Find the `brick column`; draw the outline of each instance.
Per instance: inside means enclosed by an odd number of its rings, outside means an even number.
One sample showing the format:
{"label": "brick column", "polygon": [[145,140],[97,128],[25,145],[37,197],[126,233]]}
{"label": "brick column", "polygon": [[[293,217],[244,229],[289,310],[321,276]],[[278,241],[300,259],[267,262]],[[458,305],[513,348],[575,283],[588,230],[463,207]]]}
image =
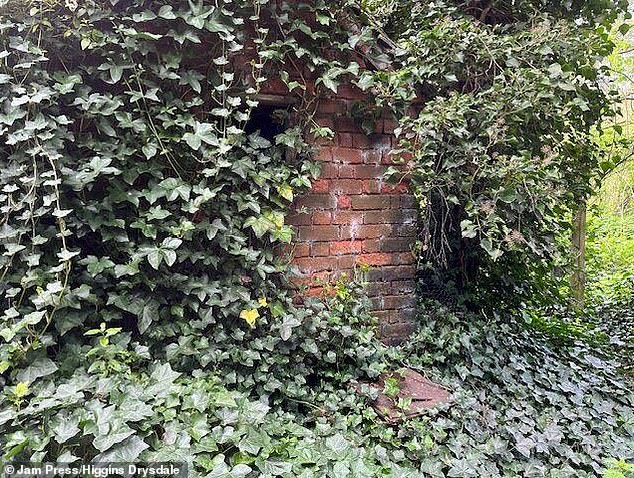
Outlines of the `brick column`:
{"label": "brick column", "polygon": [[381,321],[381,333],[385,340],[394,342],[404,338],[412,331],[415,306],[415,261],[411,249],[416,239],[416,212],[414,199],[404,184],[394,185],[383,181],[383,174],[391,163],[390,154],[393,144],[393,121],[380,119],[374,134],[366,135],[349,113],[352,104],[359,99],[360,91],[341,86],[337,98],[322,103],[316,118],[319,123],[332,129],[337,134],[332,142],[320,144],[318,158],[322,163],[322,175],[308,194],[298,199],[294,205],[296,212],[288,220],[297,230],[293,259],[293,263],[300,274],[299,281],[308,286],[308,293],[316,294],[322,291],[315,279],[329,281],[344,273],[351,274],[356,264],[370,265],[367,290],[372,300],[375,312]]}

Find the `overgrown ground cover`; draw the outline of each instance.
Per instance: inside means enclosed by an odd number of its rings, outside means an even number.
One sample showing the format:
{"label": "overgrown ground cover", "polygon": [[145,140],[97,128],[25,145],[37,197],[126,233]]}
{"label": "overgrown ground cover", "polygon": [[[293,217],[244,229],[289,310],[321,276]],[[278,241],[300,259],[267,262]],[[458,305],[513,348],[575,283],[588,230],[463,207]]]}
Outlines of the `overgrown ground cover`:
{"label": "overgrown ground cover", "polygon": [[[508,3],[490,17],[438,2],[429,16],[424,2],[413,2],[416,22],[399,38],[409,58],[392,73],[361,72],[352,59],[356,44],[372,40],[372,28],[355,35],[337,26],[347,4],[335,2],[299,7],[293,2],[116,2],[42,2],[1,1],[1,112],[0,283],[0,453],[2,461],[180,461],[188,463],[190,476],[214,477],[518,477],[591,477],[607,473],[614,460],[632,461],[634,433],[633,396],[620,353],[588,337],[537,332],[515,308],[449,308],[434,302],[420,303],[420,331],[401,348],[381,345],[360,286],[346,279],[335,286],[335,296],[299,307],[294,304],[274,248],[292,239],[284,218],[293,197],[309,187],[318,170],[311,160],[310,139],[330,132],[312,125],[309,115],[271,141],[244,131],[261,83],[272,77],[285,81],[304,106],[347,79],[402,107],[420,90],[435,97],[420,119],[402,117],[406,149],[418,148],[413,167],[423,211],[434,213],[424,199],[437,200],[420,178],[430,177],[449,192],[440,209],[460,220],[444,223],[437,238],[429,227],[420,242],[442,239],[435,251],[465,250],[472,259],[463,285],[477,277],[520,295],[530,289],[525,274],[499,274],[528,252],[551,251],[549,228],[564,227],[555,200],[523,195],[531,183],[547,189],[571,187],[595,167],[589,127],[609,108],[609,98],[595,85],[594,54],[609,50],[609,41],[593,31],[612,12],[602,1],[584,4],[583,14],[598,23],[575,31],[568,6],[549,8],[542,18],[540,2]],[[451,405],[390,427],[379,419],[362,384],[405,365],[419,370],[452,390]],[[296,60],[315,72],[317,92],[294,80]],[[440,47],[459,49],[436,57],[426,71],[419,55]],[[256,49],[245,75],[235,60],[248,45]],[[513,106],[504,124],[493,115],[500,110],[487,96]],[[540,134],[522,129],[526,118],[541,118]],[[559,192],[566,213],[580,193]],[[525,105],[536,93],[546,96],[535,110]],[[486,55],[470,46],[477,40],[493,47]],[[565,139],[570,128],[583,147],[581,151]],[[535,154],[551,166],[542,171],[534,169]],[[459,76],[465,63],[472,65],[471,78]],[[582,174],[569,174],[568,165],[578,166]],[[531,226],[520,232],[518,217]],[[570,122],[555,122],[563,111]],[[526,47],[540,44],[535,56]],[[434,150],[446,163],[435,163]],[[553,20],[558,26],[543,36]]]}

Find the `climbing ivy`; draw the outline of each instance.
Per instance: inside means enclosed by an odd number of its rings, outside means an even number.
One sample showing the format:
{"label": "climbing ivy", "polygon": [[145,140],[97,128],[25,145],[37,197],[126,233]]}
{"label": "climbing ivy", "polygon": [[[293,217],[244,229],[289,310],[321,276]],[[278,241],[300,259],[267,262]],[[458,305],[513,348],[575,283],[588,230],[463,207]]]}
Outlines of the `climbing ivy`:
{"label": "climbing ivy", "polygon": [[[62,460],[156,457],[185,455],[198,472],[222,468],[209,434],[224,443],[216,426],[230,426],[239,407],[258,408],[244,422],[258,426],[266,412],[264,403],[236,402],[224,387],[243,390],[263,400],[302,398],[312,383],[380,372],[370,317],[360,305],[348,304],[345,310],[295,307],[284,276],[287,266],[277,248],[290,242],[293,234],[284,217],[294,197],[310,187],[319,170],[307,140],[332,134],[312,121],[310,114],[319,98],[359,70],[348,33],[338,26],[339,6],[330,2],[307,4],[243,0],[217,2],[109,1],[3,1],[0,22],[0,159],[0,386],[9,393],[0,394],[0,447],[3,459]],[[294,105],[274,116],[284,121],[275,137],[265,137],[250,120],[266,81],[285,82]],[[256,456],[263,445],[241,445],[242,452]],[[339,364],[337,371],[321,372],[322,363]],[[275,465],[258,461],[261,470]]]}
{"label": "climbing ivy", "polygon": [[[447,279],[479,295],[527,297],[527,286],[547,281],[561,251],[561,239],[570,233],[570,221],[579,204],[588,198],[601,172],[600,147],[592,130],[600,127],[605,115],[615,115],[615,97],[606,65],[597,64],[597,58],[609,54],[615,48],[609,34],[611,21],[622,11],[622,3],[586,2],[581,10],[568,2],[442,2],[413,1],[392,3],[386,14],[384,2],[374,2],[384,15],[386,27],[398,40],[403,65],[391,72],[379,72],[364,82],[378,93],[379,106],[399,104],[401,151],[406,154],[405,172],[394,170],[393,174],[407,174],[421,206],[423,227],[419,248],[421,258],[437,269],[449,270]],[[418,98],[415,108],[410,107],[413,98]]]}

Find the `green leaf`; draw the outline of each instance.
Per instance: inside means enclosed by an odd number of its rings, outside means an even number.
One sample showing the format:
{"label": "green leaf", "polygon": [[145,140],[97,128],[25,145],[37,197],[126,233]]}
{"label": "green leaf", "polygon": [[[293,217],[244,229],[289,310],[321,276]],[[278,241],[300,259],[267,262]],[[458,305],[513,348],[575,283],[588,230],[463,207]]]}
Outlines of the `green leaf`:
{"label": "green leaf", "polygon": [[263,467],[260,468],[264,473],[273,476],[281,476],[292,471],[292,464],[277,460],[268,459],[264,462]]}
{"label": "green leaf", "polygon": [[17,379],[21,382],[32,383],[39,378],[47,376],[52,374],[58,370],[57,365],[50,359],[46,357],[41,357],[36,359],[27,367],[17,374]]}
{"label": "green leaf", "polygon": [[126,463],[135,462],[142,452],[150,447],[142,439],[135,435],[133,435],[108,451],[98,455],[93,459],[95,463]]}
{"label": "green leaf", "polygon": [[194,127],[194,133],[185,133],[183,136],[183,140],[194,150],[198,151],[203,143],[211,145],[219,145],[218,138],[212,125],[208,123],[199,123],[197,122]]}
{"label": "green leaf", "polygon": [[79,418],[74,415],[69,415],[65,413],[60,413],[55,418],[53,422],[53,432],[55,436],[55,440],[61,445],[65,445],[75,436],[81,431],[79,427]]}
{"label": "green leaf", "polygon": [[158,270],[160,266],[161,262],[163,258],[163,254],[161,250],[157,248],[149,253],[147,256],[148,261],[152,267],[156,270]]}

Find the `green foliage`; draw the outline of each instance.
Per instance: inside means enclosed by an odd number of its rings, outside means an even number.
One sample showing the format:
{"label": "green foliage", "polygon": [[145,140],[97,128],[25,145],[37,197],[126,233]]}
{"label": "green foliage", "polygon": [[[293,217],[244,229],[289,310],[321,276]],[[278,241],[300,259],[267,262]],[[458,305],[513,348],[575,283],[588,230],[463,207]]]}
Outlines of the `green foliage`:
{"label": "green foliage", "polygon": [[615,460],[610,464],[610,468],[604,473],[603,478],[626,478],[634,476],[634,466],[625,462],[624,460]]}
{"label": "green foliage", "polygon": [[[287,470],[278,460],[288,457],[284,442],[298,430],[282,409],[300,409],[310,402],[326,403],[336,386],[360,375],[376,376],[383,370],[371,318],[362,302],[350,299],[303,308],[294,306],[283,275],[287,268],[274,249],[292,240],[292,230],[284,222],[289,203],[319,174],[304,136],[328,134],[321,128],[311,132],[307,106],[297,106],[297,121],[271,140],[245,130],[262,84],[273,74],[296,92],[298,104],[311,103],[356,71],[347,34],[336,25],[337,5],[319,2],[313,7],[276,2],[224,1],[222,7],[203,2],[111,1],[22,2],[1,0],[0,95],[1,106],[0,237],[0,386],[11,393],[0,395],[0,448],[2,459],[65,461],[99,459],[182,459],[193,464],[192,474],[243,476],[256,469],[274,476]],[[318,87],[307,94],[302,78],[309,69]],[[268,406],[278,406],[268,419]]]}
{"label": "green foliage", "polygon": [[[601,125],[604,114],[614,114],[614,95],[599,83],[607,83],[605,67],[597,67],[596,56],[609,54],[614,47],[604,25],[597,25],[602,14],[612,17],[606,1],[587,4],[597,17],[586,25],[563,6],[537,15],[544,2],[497,2],[490,11],[478,13],[477,1],[462,3],[413,1],[406,2],[413,17],[408,30],[400,32],[399,44],[407,53],[403,66],[392,73],[380,73],[374,86],[386,102],[404,105],[400,120],[401,151],[409,156],[405,166],[423,211],[423,231],[419,247],[421,259],[449,272],[448,279],[478,295],[528,297],[526,286],[549,281],[550,272],[560,252],[556,237],[570,230],[570,219],[579,203],[589,197],[596,177],[600,172],[599,147],[591,130]],[[423,100],[413,115],[409,105],[414,91]]]}
{"label": "green foliage", "polygon": [[[333,297],[299,307],[293,304],[275,248],[293,238],[284,220],[290,202],[310,185],[318,169],[310,160],[309,135],[329,135],[322,127],[310,132],[311,118],[300,116],[322,93],[361,73],[350,52],[358,38],[337,26],[342,4],[224,0],[221,7],[210,2],[142,0],[28,2],[0,0],[0,133],[2,137],[0,181],[0,309],[0,405],[0,452],[2,461],[187,461],[191,477],[267,477],[576,476],[597,476],[612,457],[630,460],[633,432],[632,396],[610,360],[595,356],[582,342],[557,351],[520,328],[444,311],[422,317],[424,328],[402,349],[387,349],[375,339],[375,325],[357,282],[344,278],[335,284]],[[439,117],[403,123],[443,133],[446,145],[432,135],[424,139],[439,148],[465,148],[460,136],[478,121],[501,128],[477,84],[458,94],[444,67],[460,78],[462,59],[427,73],[412,59],[403,70],[385,76],[380,87],[403,102],[421,85],[438,90],[428,105]],[[361,384],[382,374],[389,364],[392,371],[406,364],[427,371],[454,391],[454,405],[404,423],[400,429],[387,427],[366,403],[373,395]],[[296,96],[298,121],[271,140],[244,131],[266,78],[283,80]],[[521,68],[547,54],[528,51],[528,37],[519,32],[513,41],[505,36],[489,60],[472,47],[474,71],[484,67],[490,91],[510,100],[497,80],[504,72],[510,86],[523,83],[506,68],[486,67],[489,62],[506,64],[505,48],[519,58]],[[564,85],[561,96],[548,98],[589,125],[598,111],[591,101],[586,112],[578,100],[596,91],[583,81],[570,90],[568,65],[532,79]],[[412,38],[410,47],[446,55],[444,38],[466,45],[490,33],[455,17],[450,27]],[[521,169],[513,186],[551,180],[527,166],[524,141],[516,131],[512,141],[500,141],[500,149],[518,147]],[[499,239],[504,224],[487,220],[477,234]],[[584,136],[572,136],[563,150],[585,151]],[[483,135],[471,138],[485,165],[492,161],[483,151]],[[531,116],[521,110],[507,120],[514,129]],[[507,184],[504,176],[492,176],[494,195]],[[311,72],[317,91],[307,88],[306,73]],[[557,55],[573,53],[562,40]],[[544,103],[533,115],[552,113]],[[591,1],[584,13],[600,13]],[[396,382],[389,381],[388,391],[397,396]],[[525,206],[504,193],[509,205]],[[536,93],[530,80],[525,95]],[[367,74],[358,83],[369,86]]]}
{"label": "green foliage", "polygon": [[618,215],[605,211],[597,210],[589,215],[588,230],[587,257],[587,274],[588,280],[587,289],[589,301],[595,303],[614,302],[627,303],[631,300],[634,289],[634,214]]}
{"label": "green foliage", "polygon": [[[505,316],[490,318],[450,311],[429,303],[420,332],[404,346],[405,361],[414,367],[437,376],[454,391],[454,404],[449,409],[406,424],[391,443],[393,452],[399,449],[408,457],[423,457],[421,469],[434,476],[505,476],[592,477],[600,475],[611,458],[631,459],[634,441],[633,396],[631,386],[617,371],[618,365],[599,350],[580,341],[554,347],[548,337],[522,328]],[[423,445],[426,435],[429,439],[427,446]]]}

